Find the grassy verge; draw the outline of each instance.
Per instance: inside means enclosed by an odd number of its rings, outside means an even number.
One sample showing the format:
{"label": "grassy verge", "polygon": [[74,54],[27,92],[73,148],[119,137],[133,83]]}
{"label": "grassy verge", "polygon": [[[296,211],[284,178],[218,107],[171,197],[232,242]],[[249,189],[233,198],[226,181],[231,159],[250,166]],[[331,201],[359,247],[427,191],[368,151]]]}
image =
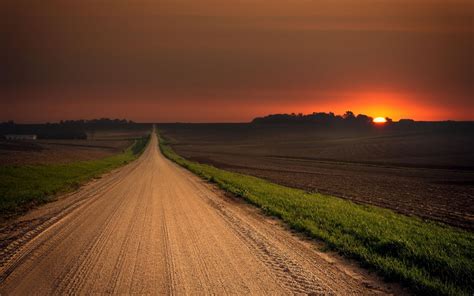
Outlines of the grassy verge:
{"label": "grassy verge", "polygon": [[101,159],[90,161],[83,161],[64,164],[39,165],[7,166],[0,167],[0,217],[4,218],[21,213],[34,206],[53,200],[57,193],[67,192],[78,188],[83,183],[106,172],[125,164],[137,158],[145,148],[149,140],[149,137],[144,137],[136,140],[132,146],[122,153]]}
{"label": "grassy verge", "polygon": [[280,218],[293,228],[303,232],[312,237],[324,241],[329,247],[347,257],[358,260],[364,266],[376,271],[388,280],[400,282],[409,287],[417,294],[430,295],[472,295],[474,291],[474,234],[436,223],[426,222],[414,217],[409,217],[378,207],[358,205],[346,200],[326,195],[310,193],[300,190],[282,186],[251,176],[226,171],[207,165],[189,161],[176,154],[163,138],[160,138],[160,149],[165,156],[205,179],[215,183],[221,188],[238,196],[263,209],[266,213]]}

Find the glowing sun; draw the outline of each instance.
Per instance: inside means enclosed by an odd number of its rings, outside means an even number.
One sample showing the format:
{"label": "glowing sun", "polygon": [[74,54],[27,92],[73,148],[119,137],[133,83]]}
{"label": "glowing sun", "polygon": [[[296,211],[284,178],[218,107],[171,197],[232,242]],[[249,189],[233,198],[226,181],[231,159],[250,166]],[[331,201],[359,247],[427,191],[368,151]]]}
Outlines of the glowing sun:
{"label": "glowing sun", "polygon": [[385,123],[387,122],[386,118],[382,117],[377,117],[373,119],[373,122],[376,123]]}

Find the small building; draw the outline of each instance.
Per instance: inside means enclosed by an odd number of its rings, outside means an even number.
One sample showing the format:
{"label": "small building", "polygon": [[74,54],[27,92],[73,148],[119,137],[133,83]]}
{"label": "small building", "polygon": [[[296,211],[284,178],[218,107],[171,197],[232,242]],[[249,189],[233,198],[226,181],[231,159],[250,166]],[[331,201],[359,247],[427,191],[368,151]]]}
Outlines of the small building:
{"label": "small building", "polygon": [[8,140],[35,140],[37,139],[37,135],[33,134],[7,134],[6,136],[5,134],[5,139]]}

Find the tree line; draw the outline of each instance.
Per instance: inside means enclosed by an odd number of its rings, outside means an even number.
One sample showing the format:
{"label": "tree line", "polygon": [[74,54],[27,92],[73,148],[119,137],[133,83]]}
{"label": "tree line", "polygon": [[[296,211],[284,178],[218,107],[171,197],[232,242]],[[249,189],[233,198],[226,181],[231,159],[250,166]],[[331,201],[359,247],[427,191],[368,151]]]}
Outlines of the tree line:
{"label": "tree line", "polygon": [[[273,114],[262,117],[258,117],[252,120],[252,123],[262,124],[273,123],[318,123],[327,125],[342,124],[357,125],[355,126],[365,125],[369,125],[373,124],[373,118],[364,114],[360,114],[356,115],[351,111],[347,111],[342,115],[337,115],[332,112],[327,113],[323,112],[314,112],[310,114],[306,114],[301,113],[295,114],[296,113],[286,114]],[[391,118],[386,118],[387,123],[389,124],[393,122]]]}
{"label": "tree line", "polygon": [[136,123],[132,121],[124,119],[119,119],[99,118],[101,119],[83,120],[62,120],[56,123],[34,124],[20,124],[10,121],[0,123],[0,135],[4,136],[8,134],[33,134],[37,135],[39,139],[87,139],[87,133],[98,130],[111,129],[139,129],[143,128],[143,124]]}

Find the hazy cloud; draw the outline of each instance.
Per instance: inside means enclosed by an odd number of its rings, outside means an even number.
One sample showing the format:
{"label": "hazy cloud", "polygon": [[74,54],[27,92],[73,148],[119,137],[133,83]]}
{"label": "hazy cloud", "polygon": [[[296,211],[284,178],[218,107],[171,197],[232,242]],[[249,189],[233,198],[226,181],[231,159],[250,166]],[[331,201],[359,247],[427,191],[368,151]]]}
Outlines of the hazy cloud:
{"label": "hazy cloud", "polygon": [[[212,115],[203,112],[202,119],[191,116],[175,106],[186,104],[190,106],[218,101],[220,105],[238,108],[240,103],[254,104],[254,113],[249,104],[241,113],[240,120],[246,120],[261,110],[260,104],[266,105],[270,112],[280,106],[325,105],[330,97],[323,97],[327,93],[339,93],[334,100],[347,100],[347,105],[363,92],[409,93],[414,103],[446,108],[446,100],[455,109],[473,108],[474,61],[473,26],[474,6],[471,1],[394,0],[390,1],[225,1],[183,1],[17,1],[4,4],[2,21],[5,58],[1,66],[2,104],[10,109],[9,115],[1,111],[0,118],[20,117],[21,107],[49,97],[64,108],[102,93],[102,104],[141,102],[128,117],[142,119],[147,111],[137,107],[158,103],[162,108],[156,111],[156,121],[164,116],[159,110],[174,110],[177,118],[203,120]],[[225,111],[231,121],[240,117],[224,108],[218,120],[226,120]],[[133,98],[117,97],[120,93],[138,96]],[[44,112],[46,121],[50,113]]]}

